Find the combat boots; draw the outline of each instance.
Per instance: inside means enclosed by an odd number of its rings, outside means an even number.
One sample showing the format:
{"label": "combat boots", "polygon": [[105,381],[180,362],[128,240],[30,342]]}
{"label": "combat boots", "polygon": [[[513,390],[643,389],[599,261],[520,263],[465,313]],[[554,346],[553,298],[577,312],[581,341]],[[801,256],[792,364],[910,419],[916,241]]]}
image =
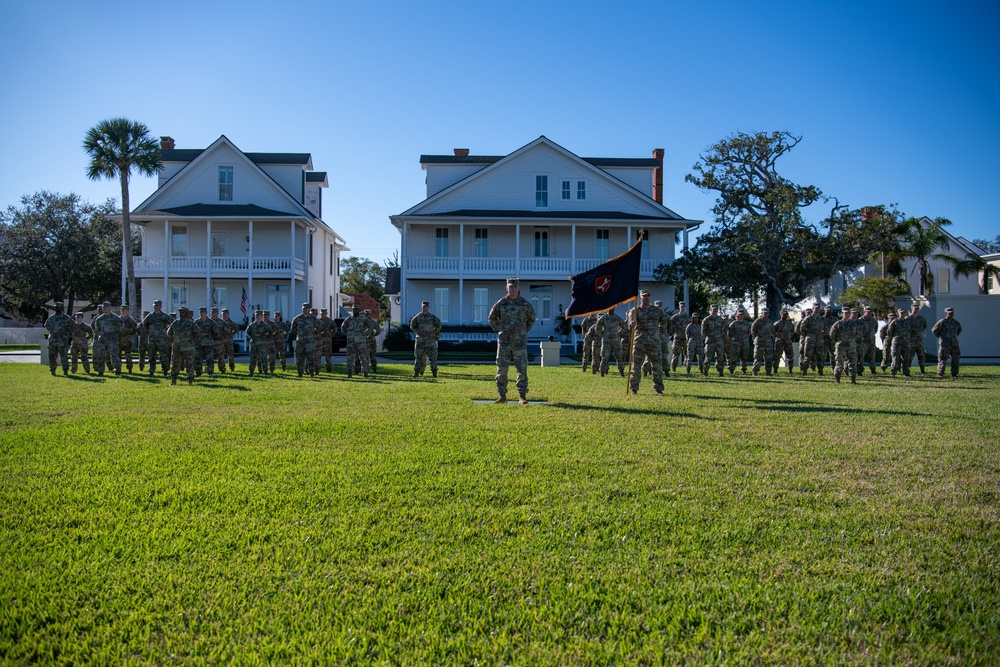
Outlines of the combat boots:
{"label": "combat boots", "polygon": [[438,369],[434,368],[436,369],[432,369],[432,376],[433,378],[437,378],[438,374]]}
{"label": "combat boots", "polygon": [[528,401],[525,394],[519,394],[519,404],[526,404],[529,402]]}
{"label": "combat boots", "polygon": [[507,402],[506,396],[502,394],[501,394],[495,402],[497,404],[503,404]]}

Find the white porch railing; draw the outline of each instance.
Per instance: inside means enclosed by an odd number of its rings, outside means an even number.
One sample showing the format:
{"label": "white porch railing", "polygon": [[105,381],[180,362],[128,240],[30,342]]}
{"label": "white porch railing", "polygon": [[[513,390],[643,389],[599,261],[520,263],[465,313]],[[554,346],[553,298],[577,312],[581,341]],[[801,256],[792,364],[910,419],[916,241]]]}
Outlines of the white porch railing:
{"label": "white porch railing", "polygon": [[[412,277],[457,278],[460,266],[465,278],[474,278],[478,276],[494,278],[516,275],[544,276],[549,275],[562,278],[592,269],[607,260],[592,258],[583,258],[523,257],[518,259],[511,257],[491,257],[487,258],[475,257],[453,258],[431,257],[412,257],[406,259],[404,264],[407,275]],[[645,259],[640,262],[640,276],[647,281],[652,278],[655,268],[666,260],[654,259]]]}
{"label": "white porch railing", "polygon": [[142,256],[133,258],[135,271],[144,276],[161,276],[166,269],[171,274],[207,273],[209,266],[213,274],[235,273],[246,274],[252,268],[255,273],[266,273],[270,272],[287,274],[294,268],[297,274],[304,273],[305,263],[302,259],[285,256],[271,257],[200,256],[176,257],[162,257]]}

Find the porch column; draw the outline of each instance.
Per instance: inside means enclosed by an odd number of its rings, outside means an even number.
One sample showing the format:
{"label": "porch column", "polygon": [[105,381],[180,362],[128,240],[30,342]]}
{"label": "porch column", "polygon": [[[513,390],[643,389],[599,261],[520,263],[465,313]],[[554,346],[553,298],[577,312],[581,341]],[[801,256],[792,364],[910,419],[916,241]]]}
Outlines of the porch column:
{"label": "porch column", "polygon": [[[683,287],[683,292],[685,304],[690,305],[689,296],[689,281],[687,277],[685,277]],[[684,255],[686,256],[689,246],[688,229],[685,225],[683,232],[683,243]]]}
{"label": "porch column", "polygon": [[515,259],[514,276],[520,277],[520,224],[515,224]]}
{"label": "porch column", "polygon": [[576,233],[577,227],[575,223],[571,227],[571,274],[575,275],[578,271],[576,263]]}
{"label": "porch column", "polygon": [[459,263],[458,272],[459,279],[458,292],[458,321],[460,325],[465,323],[463,315],[464,305],[464,224],[459,224],[459,254],[458,259]]}
{"label": "porch column", "polygon": [[401,316],[400,314],[401,322],[405,319],[406,313],[410,312],[408,308],[407,294],[408,290],[407,281],[408,259],[407,248],[408,244],[407,239],[409,224],[404,221],[402,223],[401,246],[400,276]]}
{"label": "porch column", "polygon": [[163,222],[164,226],[165,254],[163,260],[163,303],[167,305],[167,313],[172,310],[170,299],[169,276],[169,272],[171,252],[169,230],[169,220],[165,218]]}
{"label": "porch column", "polygon": [[254,262],[253,233],[253,222],[251,218],[248,222],[248,301],[249,311],[246,316],[249,321],[253,321],[253,280]]}
{"label": "porch column", "polygon": [[296,300],[295,296],[296,292],[295,283],[295,261],[296,257],[295,242],[295,220],[290,221],[291,227],[291,245],[290,260],[291,264],[290,277],[290,286],[289,295],[290,293],[289,309],[293,312],[297,312],[297,309],[293,305],[301,302]]}
{"label": "porch column", "polygon": [[211,233],[211,220],[208,220],[206,225],[207,235],[207,248],[206,271],[206,307],[210,309],[212,306],[211,279],[212,252]]}

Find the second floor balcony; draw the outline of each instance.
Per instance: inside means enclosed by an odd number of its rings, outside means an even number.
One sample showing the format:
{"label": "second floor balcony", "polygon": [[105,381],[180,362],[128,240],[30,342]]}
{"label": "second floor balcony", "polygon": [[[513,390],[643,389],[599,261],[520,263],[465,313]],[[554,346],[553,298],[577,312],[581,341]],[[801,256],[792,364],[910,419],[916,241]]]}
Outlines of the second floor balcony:
{"label": "second floor balcony", "polygon": [[141,256],[132,258],[136,278],[154,278],[167,276],[199,278],[211,276],[216,277],[234,277],[245,278],[251,275],[263,278],[289,278],[294,270],[295,278],[302,279],[305,275],[305,260],[286,256],[257,256],[253,257],[241,256]]}
{"label": "second floor balcony", "polygon": [[[500,279],[512,276],[518,276],[526,279],[548,277],[565,278],[591,269],[608,260],[595,258],[513,257],[407,257],[402,264],[406,278],[435,278]],[[640,266],[640,279],[651,281],[655,268],[665,261],[660,259],[642,259]]]}

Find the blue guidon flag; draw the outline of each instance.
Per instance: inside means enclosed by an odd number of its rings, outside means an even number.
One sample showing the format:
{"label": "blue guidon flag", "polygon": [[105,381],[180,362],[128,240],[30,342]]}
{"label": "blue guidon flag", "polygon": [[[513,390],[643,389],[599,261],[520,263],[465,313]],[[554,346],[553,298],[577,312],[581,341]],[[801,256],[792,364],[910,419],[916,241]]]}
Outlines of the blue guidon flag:
{"label": "blue guidon flag", "polygon": [[608,310],[613,307],[637,299],[639,284],[641,252],[641,241],[637,241],[628,251],[594,268],[571,277],[571,300],[565,312],[565,317],[581,317]]}

